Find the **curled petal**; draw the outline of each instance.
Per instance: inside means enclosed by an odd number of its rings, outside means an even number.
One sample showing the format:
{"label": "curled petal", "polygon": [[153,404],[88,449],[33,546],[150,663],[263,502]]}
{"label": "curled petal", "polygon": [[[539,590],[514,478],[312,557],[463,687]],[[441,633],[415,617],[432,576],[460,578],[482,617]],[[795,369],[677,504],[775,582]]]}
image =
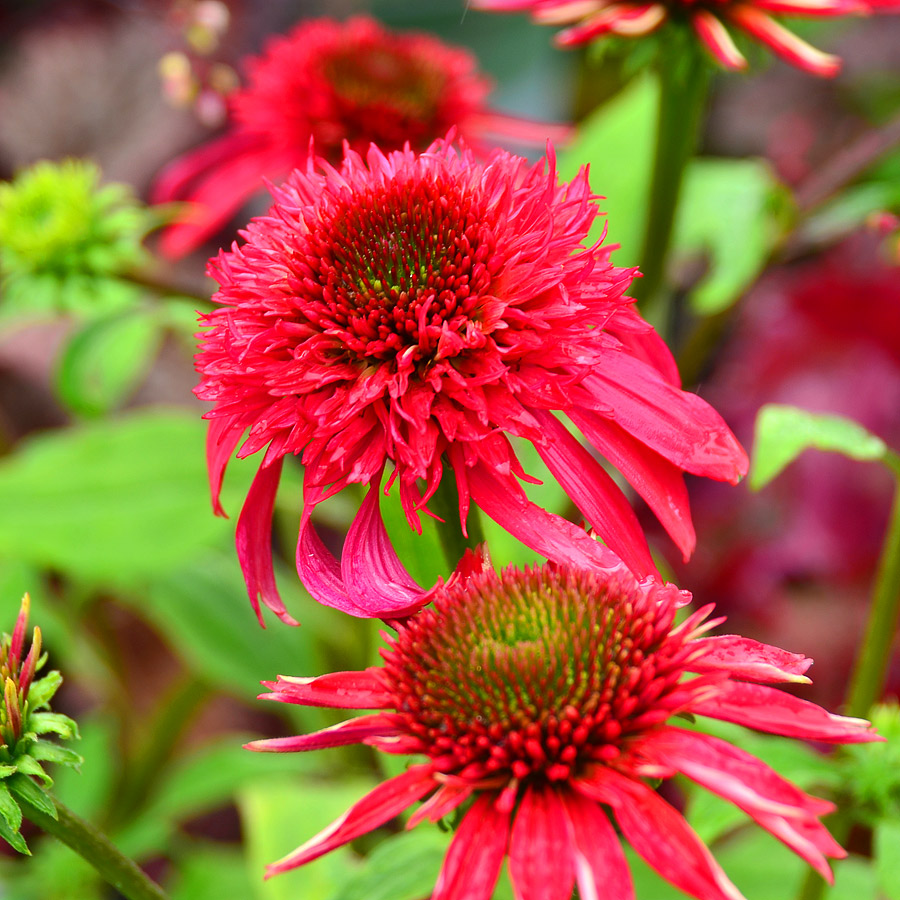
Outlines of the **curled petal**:
{"label": "curled petal", "polygon": [[238,558],[247,585],[249,597],[261,625],[265,625],[259,603],[259,599],[286,624],[295,625],[300,624],[288,614],[278,592],[275,580],[271,544],[272,514],[284,458],[280,458],[270,464],[261,465],[249,490],[237,524],[235,540]]}
{"label": "curled petal", "polygon": [[314,750],[360,743],[368,738],[391,736],[400,733],[393,719],[383,715],[371,715],[358,717],[310,734],[252,741],[242,746],[246,749],[265,752],[290,752]]}
{"label": "curled petal", "polygon": [[496,795],[488,793],[478,797],[463,819],[450,845],[431,900],[490,900],[506,853],[510,822],[509,812],[497,810]]}
{"label": "curled petal", "polygon": [[570,900],[575,879],[573,850],[569,836],[564,807],[556,791],[549,787],[528,787],[522,798],[514,820],[509,847],[509,872],[517,897],[539,897],[543,900]]}
{"label": "curled petal", "polygon": [[829,713],[820,706],[777,689],[762,685],[743,682],[726,682],[717,688],[713,695],[691,705],[691,712],[739,724],[765,732],[803,739],[824,741],[831,743],[857,743],[883,740],[872,730],[869,722],[863,719],[846,717]]}
{"label": "curled petal", "polygon": [[397,815],[434,787],[431,765],[416,765],[379,785],[347,811],[344,815],[306,843],[266,869],[266,878],[307,863],[377,828]]}
{"label": "curled petal", "polygon": [[690,18],[694,30],[716,59],[725,67],[732,70],[743,70],[747,68],[747,60],[739,51],[724,25],[717,16],[705,9],[697,9]]}
{"label": "curled petal", "polygon": [[735,635],[719,635],[698,639],[691,644],[694,649],[704,648],[703,655],[689,665],[692,672],[704,672],[718,670],[727,671],[735,678],[767,683],[811,683],[805,673],[814,661],[810,658],[747,638]]}
{"label": "curled petal", "polygon": [[374,667],[363,671],[336,672],[316,677],[277,676],[277,682],[264,682],[265,686],[272,689],[271,693],[260,694],[260,698],[302,705],[349,709],[381,709],[391,708],[395,696],[386,689],[380,675],[380,669]]}

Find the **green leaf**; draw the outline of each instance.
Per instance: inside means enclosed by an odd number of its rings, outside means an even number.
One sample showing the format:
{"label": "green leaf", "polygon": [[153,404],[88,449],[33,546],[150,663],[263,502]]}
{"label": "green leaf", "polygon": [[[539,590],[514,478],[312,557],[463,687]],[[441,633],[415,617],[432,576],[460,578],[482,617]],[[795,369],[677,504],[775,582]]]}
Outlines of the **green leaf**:
{"label": "green leaf", "polygon": [[430,896],[437,880],[451,836],[433,826],[421,825],[416,829],[398,834],[384,840],[366,857],[361,867],[331,896],[329,900],[417,900]]}
{"label": "green leaf", "polygon": [[0,764],[0,779],[5,778],[17,771],[17,766],[15,765]]}
{"label": "green leaf", "polygon": [[162,334],[155,309],[137,307],[126,311],[90,321],[67,342],[59,361],[56,376],[57,389],[62,402],[75,413],[90,416],[106,413],[120,405],[130,394],[147,372],[160,346]]}
{"label": "green leaf", "polygon": [[19,798],[54,819],[57,818],[56,806],[51,798],[29,777],[20,771],[6,779],[5,783],[9,790]]}
{"label": "green leaf", "polygon": [[898,848],[900,848],[900,820],[890,819],[878,823],[875,827],[873,837],[873,852],[876,876],[878,880],[878,886],[888,900],[900,900],[900,866],[898,866]]}
{"label": "green leaf", "polygon": [[682,257],[702,252],[708,256],[709,270],[690,294],[694,309],[698,314],[709,315],[727,309],[760,273],[782,229],[780,221],[786,207],[787,195],[763,160],[752,159],[699,159],[692,162],[687,171],[675,229],[675,255]]}
{"label": "green leaf", "polygon": [[54,670],[49,672],[41,678],[33,682],[29,690],[28,700],[32,709],[38,709],[47,706],[63,682],[62,676],[59,671]]}
{"label": "green leaf", "polygon": [[749,479],[751,489],[758,490],[767,484],[804,451],[811,448],[839,453],[857,460],[878,460],[885,456],[887,448],[883,441],[855,422],[837,415],[815,414],[792,406],[769,404],[760,409],[756,422],[753,458]]}
{"label": "green leaf", "polygon": [[327,900],[346,880],[352,869],[353,853],[349,847],[340,848],[309,864],[264,882],[262,878],[265,865],[281,858],[334,821],[374,786],[371,782],[356,779],[337,782],[306,778],[286,779],[271,779],[242,789],[237,797],[245,832],[248,836],[248,855],[253,879],[258,877],[256,900]]}
{"label": "green leaf", "polygon": [[24,755],[17,760],[17,774],[21,773],[24,776],[32,776],[40,779],[46,787],[52,786],[53,780],[38,762],[32,756]]}
{"label": "green leaf", "polygon": [[[210,510],[205,459],[205,424],[191,412],[150,409],[103,421],[42,435],[25,443],[17,453],[0,460],[0,541],[4,555],[55,569],[90,582],[128,586],[190,562],[205,548],[229,543],[233,525],[214,516]],[[238,486],[233,478],[227,482],[224,501],[234,509],[245,494],[248,481]],[[248,468],[237,467],[240,475],[249,478]]]}
{"label": "green leaf", "polygon": [[0,817],[0,837],[12,846],[19,853],[30,856],[31,852],[28,847],[24,839],[18,831],[18,829],[13,829],[4,817]]}
{"label": "green leaf", "polygon": [[6,785],[0,780],[0,816],[4,820],[11,830],[17,832],[21,826],[22,816],[22,812],[18,804],[12,796]]}
{"label": "green leaf", "polygon": [[38,741],[29,749],[29,754],[36,760],[77,767],[83,762],[82,756],[73,750],[47,741]]}
{"label": "green leaf", "polygon": [[64,739],[78,738],[78,726],[70,717],[58,713],[44,712],[32,714],[29,718],[29,727],[33,729],[36,734],[53,733],[57,734]]}
{"label": "green leaf", "polygon": [[606,197],[598,205],[608,214],[596,220],[584,245],[589,246],[600,238],[606,221],[609,221],[609,242],[621,245],[611,256],[618,266],[628,266],[638,264],[648,196],[656,131],[656,118],[659,92],[657,83],[650,75],[633,79],[625,89],[583,122],[575,139],[559,159],[560,176],[569,181],[585,163],[590,165],[590,180],[593,191]]}

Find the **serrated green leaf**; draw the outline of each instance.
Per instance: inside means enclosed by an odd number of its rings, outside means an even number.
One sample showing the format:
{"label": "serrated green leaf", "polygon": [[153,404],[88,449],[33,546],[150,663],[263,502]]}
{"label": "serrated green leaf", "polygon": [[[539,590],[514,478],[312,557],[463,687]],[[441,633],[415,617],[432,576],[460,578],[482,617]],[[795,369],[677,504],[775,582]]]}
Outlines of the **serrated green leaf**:
{"label": "serrated green leaf", "polygon": [[873,852],[876,875],[879,887],[888,900],[900,900],[900,865],[898,865],[898,852],[900,852],[900,820],[890,819],[878,823],[875,827],[873,837]]}
{"label": "serrated green leaf", "polygon": [[73,750],[47,741],[38,741],[29,749],[29,755],[36,760],[71,766],[80,766],[83,761],[82,756]]}
{"label": "serrated green leaf", "polygon": [[53,780],[35,759],[27,755],[23,755],[17,761],[17,774],[32,776],[40,779],[46,787],[52,786]]}
{"label": "serrated green leaf", "polygon": [[62,683],[62,674],[58,671],[54,670],[49,672],[41,678],[33,682],[29,690],[28,699],[30,705],[33,710],[40,709],[48,704]]}
{"label": "serrated green leaf", "polygon": [[13,831],[17,832],[21,826],[22,814],[20,807],[4,783],[0,780],[0,816]]}
{"label": "serrated green leaf", "polygon": [[28,725],[36,734],[53,733],[57,734],[64,739],[78,738],[78,727],[74,720],[63,714],[48,712],[40,712],[30,715]]}
{"label": "serrated green leaf", "polygon": [[15,765],[0,764],[0,779],[5,778],[17,771],[17,766]]}
{"label": "serrated green leaf", "polygon": [[758,490],[770,482],[805,450],[813,448],[842,454],[856,460],[880,460],[887,454],[887,448],[883,441],[852,420],[837,415],[815,414],[793,406],[769,404],[760,409],[756,422],[752,463],[748,481],[751,489]]}
{"label": "serrated green leaf", "polygon": [[138,307],[90,321],[68,341],[59,360],[56,375],[56,384],[60,398],[69,409],[81,415],[93,416],[109,412],[124,401],[147,372],[158,350],[162,336],[157,314],[153,309]]}
{"label": "serrated green leaf", "polygon": [[22,772],[22,766],[19,771],[4,782],[11,792],[20,799],[30,804],[40,811],[53,818],[57,819],[57,813],[55,805],[51,797],[44,792],[32,779]]}
{"label": "serrated green leaf", "polygon": [[31,853],[24,839],[17,829],[13,829],[4,817],[0,817],[0,837],[13,847],[17,852],[30,857]]}
{"label": "serrated green leaf", "polygon": [[434,827],[422,825],[411,831],[400,833],[384,840],[367,856],[359,869],[331,896],[329,900],[417,900],[431,895],[438,877],[451,836]]}

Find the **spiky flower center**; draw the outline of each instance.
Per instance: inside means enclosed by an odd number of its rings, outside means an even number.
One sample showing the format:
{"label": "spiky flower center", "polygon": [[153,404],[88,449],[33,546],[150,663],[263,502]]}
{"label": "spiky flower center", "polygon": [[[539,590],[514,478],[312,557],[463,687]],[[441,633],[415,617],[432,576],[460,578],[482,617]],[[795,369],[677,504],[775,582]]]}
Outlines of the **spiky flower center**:
{"label": "spiky flower center", "polygon": [[522,571],[509,570],[498,576],[491,572],[471,578],[465,586],[449,590],[427,611],[402,628],[386,655],[385,674],[396,697],[396,708],[409,731],[442,769],[473,777],[541,775],[551,780],[567,779],[591,762],[610,762],[620,754],[623,742],[671,716],[673,707],[666,701],[683,675],[684,638],[671,632],[673,612],[663,611],[636,591],[587,572],[546,568]]}
{"label": "spiky flower center", "polygon": [[352,359],[368,362],[398,358],[404,365],[456,355],[465,346],[480,346],[484,340],[480,311],[481,303],[501,262],[483,203],[454,184],[438,177],[397,182],[369,189],[310,215],[308,238],[299,308],[306,320],[335,339],[335,347]]}

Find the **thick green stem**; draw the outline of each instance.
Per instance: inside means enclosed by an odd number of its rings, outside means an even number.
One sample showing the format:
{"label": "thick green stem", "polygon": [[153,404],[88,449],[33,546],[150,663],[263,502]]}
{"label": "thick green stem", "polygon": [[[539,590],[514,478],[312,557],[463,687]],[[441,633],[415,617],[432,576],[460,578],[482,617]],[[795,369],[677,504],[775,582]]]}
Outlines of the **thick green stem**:
{"label": "thick green stem", "polygon": [[104,880],[129,900],[166,900],[166,896],[158,885],[151,881],[133,861],[122,854],[103,833],[74,813],[54,798],[58,819],[54,818],[18,797],[24,815],[27,819],[68,846],[94,867]]}
{"label": "thick green stem", "polygon": [[451,570],[455,569],[459,561],[467,549],[473,549],[485,540],[477,507],[470,506],[467,521],[468,539],[463,535],[460,528],[459,497],[455,481],[451,473],[445,473],[437,490],[429,502],[429,507],[445,521],[437,523],[439,537],[446,560]]}
{"label": "thick green stem", "polygon": [[666,332],[668,313],[664,299],[663,286],[672,233],[685,170],[697,144],[709,83],[709,65],[695,41],[675,41],[661,54],[658,68],[660,83],[658,119],[654,165],[642,249],[639,263],[643,277],[635,281],[630,293],[640,302],[641,312],[662,332]]}
{"label": "thick green stem", "polygon": [[900,620],[900,457],[891,454],[888,461],[897,481],[889,523],[876,574],[866,631],[857,656],[846,704],[846,713],[851,716],[866,716],[871,708],[882,696],[893,643]]}

